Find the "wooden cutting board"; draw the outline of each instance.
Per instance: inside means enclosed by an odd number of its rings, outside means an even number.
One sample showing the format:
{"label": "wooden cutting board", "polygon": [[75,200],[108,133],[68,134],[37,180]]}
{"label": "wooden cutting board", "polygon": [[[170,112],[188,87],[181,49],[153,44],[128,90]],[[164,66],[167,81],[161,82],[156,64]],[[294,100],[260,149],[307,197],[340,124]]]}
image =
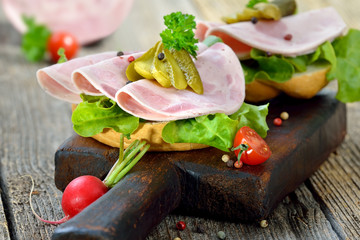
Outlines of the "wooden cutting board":
{"label": "wooden cutting board", "polygon": [[[54,232],[53,239],[142,239],[168,214],[176,209],[184,213],[234,221],[258,221],[266,218],[282,199],[289,193],[293,191],[320,166],[344,139],[346,132],[346,106],[335,99],[333,92],[323,91],[311,100],[297,100],[282,96],[270,101],[268,120],[269,130],[266,140],[273,153],[270,159],[261,165],[253,166],[244,166],[240,169],[228,168],[221,158],[225,152],[212,148],[182,152],[159,153],[155,152],[147,153],[128,175],[104,196],[68,222],[61,225]],[[60,146],[55,155],[55,184],[62,191],[73,178],[81,175],[90,174],[103,178],[118,156],[118,149],[106,146],[92,139],[73,135]],[[288,112],[290,116],[280,127],[274,126],[271,122],[284,111]],[[231,159],[236,160],[234,155],[230,154]]]}

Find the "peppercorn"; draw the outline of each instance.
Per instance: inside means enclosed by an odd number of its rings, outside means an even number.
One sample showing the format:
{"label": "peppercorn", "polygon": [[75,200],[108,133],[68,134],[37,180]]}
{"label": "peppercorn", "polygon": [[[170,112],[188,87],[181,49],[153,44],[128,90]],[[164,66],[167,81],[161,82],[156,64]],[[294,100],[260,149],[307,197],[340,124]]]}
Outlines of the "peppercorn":
{"label": "peppercorn", "polygon": [[125,54],[124,53],[123,51],[118,51],[117,54],[117,56],[121,56]]}
{"label": "peppercorn", "polygon": [[131,62],[135,60],[136,59],[132,56],[129,56],[128,59],[129,62]]}
{"label": "peppercorn", "polygon": [[183,230],[187,227],[186,226],[185,222],[181,221],[180,220],[177,224],[176,222],[176,227],[177,229],[182,231]]}
{"label": "peppercorn", "polygon": [[280,114],[280,118],[283,120],[287,120],[289,118],[289,114],[287,112],[283,112]]}
{"label": "peppercorn", "polygon": [[222,156],[222,161],[226,163],[228,161],[229,161],[230,158],[229,155],[225,154]]}
{"label": "peppercorn", "polygon": [[165,57],[164,53],[162,52],[161,51],[158,55],[158,59],[161,60],[163,60]]}
{"label": "peppercorn", "polygon": [[202,224],[198,224],[196,230],[198,233],[205,233],[205,228]]}
{"label": "peppercorn", "polygon": [[268,223],[267,220],[264,220],[260,221],[260,225],[263,229],[264,228],[268,227]]}
{"label": "peppercorn", "polygon": [[286,34],[284,37],[284,39],[288,41],[292,40],[292,37],[294,37],[290,34]]}
{"label": "peppercorn", "polygon": [[251,17],[251,21],[254,25],[255,24],[258,22],[258,18],[254,17]]}
{"label": "peppercorn", "polygon": [[282,124],[282,119],[280,118],[276,118],[273,120],[273,124],[276,126],[281,126]]}
{"label": "peppercorn", "polygon": [[234,166],[236,168],[241,168],[243,166],[243,162],[241,161],[235,161]]}
{"label": "peppercorn", "polygon": [[227,167],[232,168],[233,168],[234,162],[233,160],[230,160],[226,162]]}
{"label": "peppercorn", "polygon": [[270,52],[266,52],[266,56],[269,57],[271,57],[273,54]]}
{"label": "peppercorn", "polygon": [[221,231],[217,232],[217,234],[218,238],[223,240],[224,239],[226,238],[226,234],[222,231]]}

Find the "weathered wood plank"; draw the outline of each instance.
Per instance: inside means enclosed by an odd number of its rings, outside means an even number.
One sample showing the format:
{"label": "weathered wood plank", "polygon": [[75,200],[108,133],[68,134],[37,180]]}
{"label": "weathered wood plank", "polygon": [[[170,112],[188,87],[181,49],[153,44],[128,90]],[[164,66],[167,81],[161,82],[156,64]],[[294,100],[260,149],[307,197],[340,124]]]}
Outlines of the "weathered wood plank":
{"label": "weathered wood plank", "polygon": [[[10,239],[10,236],[8,226],[8,222],[7,222],[4,210],[3,203],[2,199],[0,197],[0,239],[6,240],[4,239]],[[0,192],[2,195],[2,191],[0,188]]]}
{"label": "weathered wood plank", "polygon": [[[173,239],[176,237],[183,239],[191,239],[195,240],[206,239],[216,239],[216,235],[218,231],[224,231],[228,237],[227,239],[340,239],[336,232],[332,230],[331,224],[327,219],[325,215],[320,209],[320,205],[316,202],[308,188],[303,183],[296,191],[284,199],[270,216],[268,219],[269,227],[265,228],[261,228],[257,223],[243,224],[232,222],[225,222],[212,219],[197,217],[193,217],[178,215],[170,215],[148,236],[147,240],[164,239]],[[175,225],[179,220],[187,222],[187,228],[183,231],[176,230]],[[205,231],[204,233],[198,233],[197,229],[197,225],[202,225]]]}
{"label": "weathered wood plank", "polygon": [[[69,122],[70,110],[67,104],[60,103],[49,98],[41,92],[34,78],[34,73],[39,66],[37,64],[31,65],[24,61],[18,49],[10,46],[8,51],[2,48],[0,64],[1,78],[1,88],[0,93],[3,97],[0,102],[1,116],[1,137],[5,140],[1,142],[1,154],[2,172],[1,177],[6,185],[5,189],[9,202],[5,203],[9,206],[9,216],[12,221],[12,235],[17,239],[49,239],[54,228],[39,222],[32,214],[29,207],[28,196],[30,189],[30,179],[21,177],[26,174],[32,175],[36,182],[37,186],[36,190],[41,193],[41,199],[34,202],[34,206],[38,213],[46,219],[57,219],[61,218],[60,203],[61,196],[53,184],[53,154],[62,138],[71,133],[71,126]],[[57,111],[62,114],[47,115],[47,109],[53,108],[53,113]],[[56,129],[49,132],[45,129]]]}

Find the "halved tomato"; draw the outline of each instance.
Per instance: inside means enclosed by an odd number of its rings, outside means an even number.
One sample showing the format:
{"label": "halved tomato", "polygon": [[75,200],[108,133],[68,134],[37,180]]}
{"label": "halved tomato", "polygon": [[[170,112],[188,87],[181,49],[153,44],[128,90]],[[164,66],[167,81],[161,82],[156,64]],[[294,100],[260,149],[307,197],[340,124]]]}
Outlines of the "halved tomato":
{"label": "halved tomato", "polygon": [[[235,137],[233,147],[238,150],[234,150],[237,157],[241,151],[242,153],[240,159],[243,163],[250,165],[257,165],[262,163],[266,161],[271,155],[271,151],[264,139],[260,137],[256,131],[247,126],[243,126],[245,127],[240,128]],[[245,144],[240,147],[238,147],[242,144]],[[239,148],[245,149],[243,151]]]}

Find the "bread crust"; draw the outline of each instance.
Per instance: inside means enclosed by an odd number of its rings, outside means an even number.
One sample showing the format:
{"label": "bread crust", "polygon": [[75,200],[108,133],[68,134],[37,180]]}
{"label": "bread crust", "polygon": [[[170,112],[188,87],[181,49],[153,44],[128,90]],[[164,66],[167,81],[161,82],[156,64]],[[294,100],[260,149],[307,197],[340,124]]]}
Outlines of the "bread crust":
{"label": "bread crust", "polygon": [[[137,139],[147,141],[150,145],[149,151],[186,151],[196,149],[200,149],[205,148],[210,146],[202,144],[194,143],[176,143],[172,144],[168,143],[163,140],[161,135],[163,127],[165,126],[167,122],[150,122],[148,123],[140,123],[138,129],[131,134],[130,140],[126,138],[124,140],[124,147],[126,148],[133,141]],[[102,143],[114,147],[119,147],[120,134],[112,129],[108,128],[102,132],[91,137]]]}
{"label": "bread crust", "polygon": [[280,94],[281,92],[280,90],[263,83],[258,80],[254,80],[254,81],[248,84],[246,84],[245,91],[245,100],[248,102],[259,102],[267,100],[274,98]]}
{"label": "bread crust", "polygon": [[[131,142],[137,139],[140,140],[144,140],[151,145],[148,151],[185,151],[210,147],[207,145],[196,143],[176,143],[172,144],[165,142],[162,138],[162,130],[168,122],[144,122],[139,123],[139,127],[131,134],[130,139],[124,138],[124,148],[127,148]],[[92,136],[92,138],[106,145],[119,148],[120,142],[120,133],[117,132],[110,128],[106,128],[100,133]],[[72,103],[72,111],[74,111],[77,105]]]}
{"label": "bread crust", "polygon": [[315,96],[320,90],[326,86],[329,82],[326,78],[326,74],[330,69],[330,65],[321,65],[319,66],[308,66],[308,71],[301,73],[295,73],[291,79],[283,83],[279,83],[271,81],[258,79],[249,84],[246,84],[246,100],[250,102],[259,102],[271,99],[275,97],[280,93],[283,92],[288,95],[295,98],[305,99],[309,99]]}

